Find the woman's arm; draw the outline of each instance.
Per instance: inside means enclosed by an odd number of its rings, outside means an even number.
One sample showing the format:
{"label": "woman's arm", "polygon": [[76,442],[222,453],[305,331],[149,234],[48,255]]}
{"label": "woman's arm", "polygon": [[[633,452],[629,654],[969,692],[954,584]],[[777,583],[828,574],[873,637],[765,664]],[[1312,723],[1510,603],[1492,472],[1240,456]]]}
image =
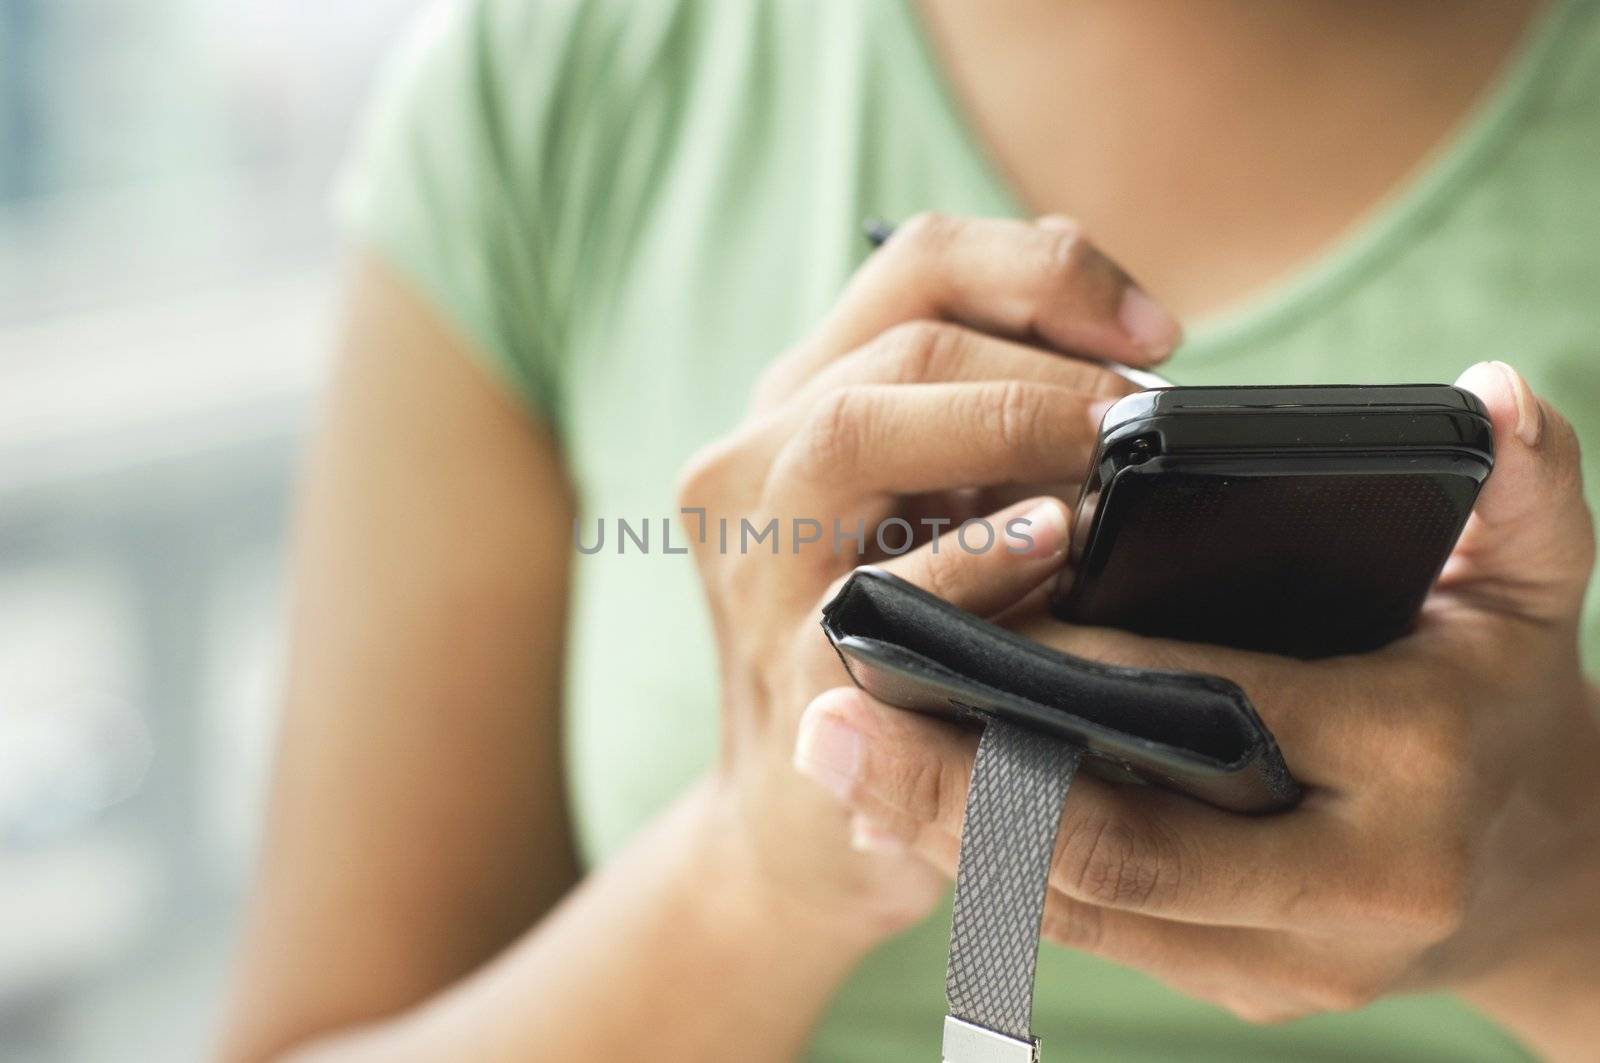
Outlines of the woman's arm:
{"label": "woman's arm", "polygon": [[358,265],[349,299],[337,373],[305,476],[295,555],[291,664],[267,839],[226,1046],[229,1059],[261,1059],[315,1034],[396,1013],[481,965],[555,902],[578,876],[563,798],[557,712],[567,580],[567,537],[572,505],[551,438],[516,410],[419,299],[376,263]]}
{"label": "woman's arm", "polygon": [[[411,1058],[574,1057],[555,1050],[565,1029],[590,1046],[602,1031],[618,1045],[665,1045],[713,1025],[705,1001],[746,1016],[738,1046],[741,1059],[791,1051],[853,953],[832,943],[821,973],[792,955],[787,965],[760,961],[774,934],[756,891],[740,889],[700,814],[709,802],[691,797],[543,924],[538,921],[578,879],[560,766],[559,703],[573,502],[552,436],[520,411],[418,298],[379,265],[367,260],[357,269],[332,397],[308,470],[298,534],[291,671],[267,843],[223,1055],[228,1060],[262,1060],[317,1042],[317,1058]],[[461,981],[515,941],[515,947],[473,979]],[[703,1055],[688,1041],[678,1056]]]}

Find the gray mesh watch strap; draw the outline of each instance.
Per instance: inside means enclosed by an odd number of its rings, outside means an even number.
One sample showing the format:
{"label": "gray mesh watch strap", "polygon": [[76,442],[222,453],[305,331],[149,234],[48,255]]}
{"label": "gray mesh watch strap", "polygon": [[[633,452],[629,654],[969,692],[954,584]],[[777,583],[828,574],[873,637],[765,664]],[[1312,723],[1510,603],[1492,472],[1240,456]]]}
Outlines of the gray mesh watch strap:
{"label": "gray mesh watch strap", "polygon": [[948,1011],[942,1052],[946,1063],[1026,1063],[1037,1058],[1037,1044],[1030,1031],[1039,932],[1050,866],[1063,805],[1082,753],[1077,748],[1059,740],[992,718],[982,734],[969,787],[961,838],[946,985]]}

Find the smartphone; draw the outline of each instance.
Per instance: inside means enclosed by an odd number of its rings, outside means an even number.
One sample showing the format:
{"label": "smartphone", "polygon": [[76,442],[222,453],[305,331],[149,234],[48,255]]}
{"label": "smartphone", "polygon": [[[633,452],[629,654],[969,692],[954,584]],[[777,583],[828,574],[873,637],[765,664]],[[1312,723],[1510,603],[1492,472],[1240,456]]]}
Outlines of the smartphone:
{"label": "smartphone", "polygon": [[1129,395],[1107,410],[1077,506],[1069,558],[1052,599],[1054,613],[1070,622],[1308,658],[1374,649],[1406,632],[1458,538],[1493,463],[1492,427],[1479,399],[1448,384],[1362,386],[1168,387]]}

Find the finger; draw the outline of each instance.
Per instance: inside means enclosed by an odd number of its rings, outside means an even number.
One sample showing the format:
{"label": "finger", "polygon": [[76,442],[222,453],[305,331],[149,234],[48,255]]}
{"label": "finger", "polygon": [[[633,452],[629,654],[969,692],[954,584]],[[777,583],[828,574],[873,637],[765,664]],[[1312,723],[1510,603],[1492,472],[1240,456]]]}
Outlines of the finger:
{"label": "finger", "polygon": [[898,322],[923,317],[957,320],[984,331],[1042,342],[1055,349],[1139,365],[1151,364],[1169,355],[1182,335],[1178,322],[1146,293],[1070,219],[1055,215],[1041,222],[921,214],[901,225],[893,238],[858,271],[822,331],[844,350]]}
{"label": "finger", "polygon": [[[1380,980],[1363,976],[1363,964],[1315,939],[1303,939],[1286,931],[1189,923],[1089,904],[1052,888],[1047,892],[1040,928],[1040,940],[1145,971],[1181,993],[1222,1005],[1248,1021],[1271,1022],[1329,1010],[1348,1010],[1367,1001]],[[903,828],[891,827],[861,812],[851,816],[852,846],[861,851],[900,858],[910,851],[948,878],[955,878],[959,859],[959,841],[952,835],[931,831],[910,842]]]}
{"label": "finger", "polygon": [[826,365],[795,394],[796,401],[807,402],[841,388],[866,384],[1031,380],[1069,389],[1100,398],[1117,398],[1139,390],[1137,385],[1095,363],[1050,353],[1037,347],[998,338],[955,324],[929,320],[917,320],[895,325],[852,352]]}
{"label": "finger", "polygon": [[992,515],[1038,497],[1051,497],[1059,499],[1075,499],[1081,491],[1081,482],[1064,480],[1050,483],[1005,485],[996,487],[966,488],[907,495],[897,499],[897,513],[919,529],[917,543],[922,543],[933,535],[976,519],[993,520]]}
{"label": "finger", "polygon": [[[1241,937],[1256,935],[1276,937],[1277,931],[1189,923],[1092,904],[1049,886],[1039,936],[1051,943],[1095,954],[1117,962],[1160,972],[1164,978],[1217,970],[1218,955],[1205,956],[1205,963],[1198,967],[1182,961],[1198,959],[1203,952],[1216,952],[1219,945],[1235,945]],[[912,851],[952,880],[959,869],[960,837],[944,830],[922,830],[908,840],[906,827],[858,812],[851,823],[860,848],[891,852]],[[1184,979],[1192,985],[1199,980],[1192,977]]]}
{"label": "finger", "polygon": [[[1275,1021],[1328,1010],[1346,1010],[1365,1002],[1378,980],[1363,976],[1361,964],[1304,943],[1298,936],[1281,930],[1189,923],[1091,904],[1051,887],[1047,893],[1039,934],[1043,941],[1145,971],[1181,993],[1220,1004],[1247,1021]],[[858,849],[897,854],[907,851],[907,842],[895,831],[859,813],[851,826]],[[918,841],[910,849],[944,875],[954,878],[959,858],[959,841],[953,836],[941,834]]]}
{"label": "finger", "polygon": [[1583,495],[1578,441],[1572,427],[1554,408],[1534,394],[1520,374],[1502,362],[1484,362],[1470,367],[1456,383],[1482,399],[1494,427],[1495,465],[1440,584],[1454,592],[1465,593],[1500,610],[1537,620],[1572,619],[1579,610],[1593,564],[1594,535],[1591,517]]}
{"label": "finger", "polygon": [[1409,671],[1380,666],[1365,658],[1333,658],[1304,661],[1230,648],[1153,638],[1113,629],[1065,624],[1046,614],[1035,613],[1009,623],[1018,634],[1064,653],[1121,666],[1222,676],[1240,686],[1274,737],[1295,777],[1304,784],[1339,791],[1361,776],[1397,726],[1396,715],[1417,698],[1419,691],[1406,688]]}
{"label": "finger", "polygon": [[854,504],[921,492],[1003,484],[1048,482],[1080,475],[1093,434],[1085,412],[1090,399],[1069,389],[1024,381],[961,384],[879,385],[842,389],[817,405],[773,461],[764,500],[769,511],[793,515],[844,514],[853,520],[859,515]]}
{"label": "finger", "polygon": [[[997,339],[956,325],[932,321],[916,321],[893,327],[861,348],[828,365],[780,401],[770,401],[730,439],[702,453],[702,457],[718,452],[738,456],[738,465],[752,475],[764,471],[818,403],[849,389],[872,385],[1020,381],[1031,381],[1082,393],[1090,404],[1135,392],[1137,386],[1095,364],[1078,359],[1061,357],[1030,346]],[[996,499],[982,513],[1039,492],[1025,489],[1024,493]],[[1087,453],[1071,471],[1070,483],[1081,481]]]}
{"label": "finger", "polygon": [[781,394],[813,376],[822,366],[899,323],[924,319],[942,319],[1055,349],[1135,365],[1150,365],[1168,356],[1182,337],[1178,322],[1068,220],[1057,217],[1042,223],[995,219],[969,219],[927,214],[910,219],[858,270],[830,314],[811,336],[772,370],[762,390]]}
{"label": "finger", "polygon": [[1053,498],[1034,498],[1007,508],[991,516],[954,527],[916,549],[878,566],[964,610],[980,616],[992,615],[1014,604],[1059,569],[1068,545],[1069,514],[1063,501]]}
{"label": "finger", "polygon": [[1053,891],[1047,898],[1041,925],[1041,939],[1147,972],[1179,992],[1220,1005],[1248,1022],[1276,1022],[1322,1012],[1352,1010],[1369,1003],[1383,983],[1383,974],[1362,956],[1350,956],[1282,931],[1196,925],[1098,907]]}
{"label": "finger", "polygon": [[[1204,925],[1340,930],[1370,917],[1366,898],[1389,895],[1349,856],[1354,848],[1351,828],[1317,805],[1270,818],[1239,816],[1154,787],[1118,785],[1080,774],[1065,805],[1050,874],[1051,886],[1076,900],[1102,907]],[[841,687],[815,699],[802,716],[795,764],[852,808],[905,838],[919,853],[933,857],[959,840],[977,737],[934,718],[886,706],[858,690]]]}

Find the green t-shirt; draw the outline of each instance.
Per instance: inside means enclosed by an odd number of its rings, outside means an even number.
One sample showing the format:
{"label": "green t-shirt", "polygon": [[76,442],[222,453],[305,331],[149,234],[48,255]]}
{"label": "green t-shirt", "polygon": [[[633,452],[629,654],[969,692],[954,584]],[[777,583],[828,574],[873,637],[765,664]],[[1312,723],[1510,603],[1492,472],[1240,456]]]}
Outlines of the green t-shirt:
{"label": "green t-shirt", "polygon": [[[659,518],[674,514],[674,476],[691,452],[736,424],[760,368],[820,317],[866,250],[858,222],[930,209],[979,216],[1023,213],[959,114],[908,0],[479,0],[432,21],[392,70],[342,192],[343,211],[354,236],[412,279],[535,413],[557,426],[587,519],[651,518],[656,550],[583,557],[578,565],[567,713],[572,800],[586,857],[602,860],[712,761],[718,719],[714,649],[690,560],[660,552]],[[1466,127],[1389,202],[1296,276],[1223,318],[1196,323],[1168,371],[1180,383],[1448,381],[1477,359],[1510,359],[1575,422],[1594,455],[1600,443],[1600,13],[1588,0],[1570,0],[1547,13]],[[1053,946],[1040,956],[1037,1032],[1074,1059],[1525,1059],[1498,1028],[1447,995],[1391,999],[1359,1012],[1258,1029],[1167,990],[1145,975]],[[816,1059],[887,1062],[937,1059],[947,912],[880,948],[842,989],[815,1038]],[[1591,663],[1600,631],[1591,607],[1585,637]]]}

